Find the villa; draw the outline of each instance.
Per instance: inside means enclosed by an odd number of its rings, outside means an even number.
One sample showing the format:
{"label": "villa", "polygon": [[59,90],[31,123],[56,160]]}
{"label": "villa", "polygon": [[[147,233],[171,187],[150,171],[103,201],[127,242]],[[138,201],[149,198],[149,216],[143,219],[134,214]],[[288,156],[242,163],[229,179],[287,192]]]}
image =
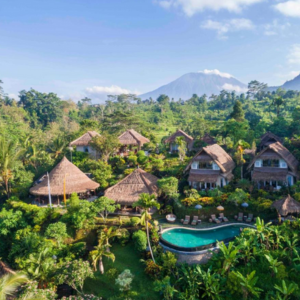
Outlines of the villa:
{"label": "villa", "polygon": [[134,150],[136,152],[141,149],[141,148],[145,143],[149,143],[150,141],[149,139],[143,136],[137,132],[133,129],[131,129],[126,131],[118,137],[119,141],[122,146],[120,150],[119,149],[119,154],[123,155],[127,155],[129,151],[133,151]]}
{"label": "villa", "polygon": [[211,189],[217,187],[217,186],[222,187],[228,184],[233,177],[232,172],[235,166],[234,162],[230,155],[222,148],[218,144],[214,144],[202,148],[194,157],[190,162],[184,171],[189,173],[188,181],[190,186],[196,189],[204,190],[205,189]]}
{"label": "villa", "polygon": [[260,137],[261,141],[259,145],[259,151],[260,151],[269,146],[270,144],[278,142],[282,143],[283,142],[282,138],[279,137],[271,132],[266,132],[265,134]]}
{"label": "villa", "polygon": [[279,190],[283,185],[287,185],[292,186],[296,181],[298,177],[297,170],[299,163],[297,159],[290,153],[288,149],[283,146],[280,142],[276,142],[268,145],[259,153],[257,154],[249,165],[248,168],[251,172],[252,181],[257,183],[259,188],[269,188]]}
{"label": "villa", "polygon": [[90,146],[90,143],[93,138],[97,136],[100,136],[100,134],[95,131],[88,131],[77,139],[73,141],[68,145],[71,147],[76,146],[76,151],[89,153],[92,157],[97,158],[97,151]]}
{"label": "villa", "polygon": [[165,144],[169,144],[171,154],[172,153],[177,153],[179,145],[176,142],[176,138],[179,137],[183,137],[184,141],[186,142],[187,150],[190,151],[192,150],[194,140],[193,137],[189,136],[188,134],[181,130],[177,130],[176,132],[169,137],[164,141]]}
{"label": "villa", "polygon": [[136,169],[122,180],[113,186],[109,188],[105,191],[105,196],[116,201],[116,203],[120,204],[123,209],[128,207],[132,207],[133,203],[138,201],[140,195],[143,193],[153,194],[157,196],[158,190],[157,182],[158,178],[154,175],[150,174],[139,168]]}

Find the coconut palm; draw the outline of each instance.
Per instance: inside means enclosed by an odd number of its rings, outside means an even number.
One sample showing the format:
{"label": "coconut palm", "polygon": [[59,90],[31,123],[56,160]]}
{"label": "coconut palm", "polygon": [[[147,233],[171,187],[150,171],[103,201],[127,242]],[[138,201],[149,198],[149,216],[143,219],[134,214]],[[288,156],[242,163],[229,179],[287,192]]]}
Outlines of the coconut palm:
{"label": "coconut palm", "polygon": [[150,242],[149,231],[148,221],[151,220],[151,216],[149,212],[148,211],[149,209],[155,207],[159,209],[160,208],[160,204],[156,201],[156,196],[152,194],[152,195],[146,193],[142,193],[140,196],[138,201],[133,204],[133,207],[139,207],[143,209],[142,215],[141,218],[141,224],[146,226],[146,231],[147,235],[148,245],[151,255],[152,259],[155,264],[155,261]]}
{"label": "coconut palm", "polygon": [[112,252],[108,251],[107,252],[108,245],[105,245],[103,240],[99,240],[99,242],[98,246],[95,247],[95,250],[91,251],[90,254],[90,259],[91,259],[94,270],[95,271],[97,271],[97,264],[102,275],[103,273],[104,275],[104,268],[103,261],[103,257],[106,257],[110,259],[114,262],[115,260],[115,256]]}
{"label": "coconut palm", "polygon": [[6,193],[8,198],[9,198],[10,194],[10,188],[9,183],[13,178],[14,177],[13,170],[17,164],[23,152],[23,150],[16,141],[10,140],[6,140],[4,137],[0,138],[0,172],[1,178],[4,184]]}
{"label": "coconut palm", "polygon": [[29,281],[26,275],[22,273],[16,272],[18,273],[7,274],[1,277],[0,280],[0,300],[4,300],[8,299],[8,297],[14,296],[20,286],[25,283]]}
{"label": "coconut palm", "polygon": [[285,300],[289,299],[292,294],[299,289],[298,285],[297,284],[293,282],[291,283],[287,286],[284,280],[282,280],[282,286],[276,285],[275,283],[275,289],[284,297],[282,298],[277,297],[280,299],[284,299]]}
{"label": "coconut palm", "polygon": [[247,300],[249,296],[259,297],[260,293],[262,290],[259,288],[258,288],[255,286],[257,282],[258,278],[259,277],[255,277],[255,271],[253,271],[249,274],[245,276],[243,276],[240,272],[236,271],[238,272],[234,272],[236,276],[240,279],[239,283],[241,286],[242,291],[243,295],[243,299]]}

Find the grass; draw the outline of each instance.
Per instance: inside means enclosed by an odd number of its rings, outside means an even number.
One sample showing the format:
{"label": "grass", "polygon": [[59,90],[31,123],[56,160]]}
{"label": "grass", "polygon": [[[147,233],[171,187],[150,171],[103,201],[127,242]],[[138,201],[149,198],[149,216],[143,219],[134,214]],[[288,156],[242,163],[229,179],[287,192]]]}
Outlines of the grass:
{"label": "grass", "polygon": [[154,300],[162,299],[161,298],[158,293],[153,291],[153,281],[145,274],[144,269],[145,268],[142,262],[140,262],[140,257],[139,253],[135,250],[133,242],[129,242],[126,246],[122,246],[119,244],[114,244],[111,250],[115,255],[116,259],[114,263],[104,258],[104,262],[105,274],[102,275],[99,271],[95,273],[95,278],[86,280],[84,289],[86,293],[93,293],[93,294],[103,298],[105,300],[111,297],[120,295],[114,280],[107,277],[107,271],[112,268],[117,269],[120,273],[126,269],[130,269],[131,272],[134,276],[132,287],[132,290],[137,292],[138,296],[133,299]]}

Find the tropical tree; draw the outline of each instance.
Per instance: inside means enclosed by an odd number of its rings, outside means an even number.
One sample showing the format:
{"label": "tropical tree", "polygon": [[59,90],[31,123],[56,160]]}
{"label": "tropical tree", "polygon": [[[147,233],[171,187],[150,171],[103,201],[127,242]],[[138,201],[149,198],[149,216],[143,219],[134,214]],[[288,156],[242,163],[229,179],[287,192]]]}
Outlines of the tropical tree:
{"label": "tropical tree", "polygon": [[241,286],[242,291],[243,295],[243,299],[247,300],[249,296],[253,296],[257,298],[259,297],[261,291],[263,291],[260,288],[256,287],[256,284],[258,280],[258,277],[255,277],[255,275],[256,271],[252,271],[251,273],[244,276],[239,272],[238,271],[233,273],[240,279],[239,283]]}
{"label": "tropical tree", "polygon": [[142,215],[141,218],[141,224],[146,226],[148,245],[151,255],[152,259],[155,264],[155,261],[150,242],[149,231],[148,221],[151,220],[151,215],[148,211],[155,206],[158,210],[160,208],[160,204],[156,201],[156,196],[152,194],[152,195],[146,193],[142,193],[140,196],[138,201],[133,204],[133,207],[139,207],[143,209]]}
{"label": "tropical tree", "polygon": [[105,228],[101,231],[99,239],[102,241],[105,246],[110,247],[111,247],[110,243],[109,243],[112,238],[116,237],[121,235],[121,234],[118,230],[114,230],[114,228],[112,227],[108,228]]}
{"label": "tropical tree", "polygon": [[187,149],[186,142],[182,136],[178,137],[176,137],[175,142],[178,146],[178,150],[179,158],[180,161],[183,161],[185,157]]}
{"label": "tropical tree", "polygon": [[237,161],[238,165],[240,165],[241,171],[241,179],[243,179],[243,166],[246,161],[244,158],[244,152],[245,148],[250,147],[250,145],[244,141],[243,140],[239,140],[237,143],[236,149],[235,158]]}
{"label": "tropical tree", "polygon": [[18,290],[20,286],[29,281],[27,276],[25,274],[17,272],[18,273],[6,274],[4,276],[0,277],[0,300],[5,300],[10,298],[8,297],[13,297]]}
{"label": "tropical tree", "polygon": [[109,197],[102,196],[94,201],[93,204],[96,209],[99,213],[99,214],[102,218],[105,224],[109,213],[113,213],[117,208],[120,208],[120,205],[115,203],[116,202],[112,199],[107,198]]}
{"label": "tropical tree", "polygon": [[17,165],[22,154],[23,154],[23,150],[16,141],[12,140],[8,140],[1,136],[0,141],[0,172],[3,183],[5,187],[5,191],[8,198],[10,197],[10,193],[11,189],[9,185],[10,181],[14,178],[14,169]]}
{"label": "tropical tree", "polygon": [[260,219],[258,216],[256,219],[256,228],[259,238],[261,245],[265,239],[266,235],[266,232],[270,229],[268,228],[271,224],[271,222],[265,224],[263,219]]}
{"label": "tropical tree", "polygon": [[104,275],[104,268],[103,261],[103,257],[106,257],[110,259],[114,262],[115,260],[115,255],[111,252],[106,249],[111,246],[106,244],[105,245],[104,240],[99,240],[99,244],[95,247],[95,250],[91,251],[89,255],[93,266],[94,271],[97,271],[97,264],[102,275],[103,273]]}
{"label": "tropical tree", "polygon": [[229,242],[228,247],[226,246],[224,242],[217,243],[220,250],[223,255],[223,273],[230,272],[230,268],[237,262],[238,258],[237,256],[239,251],[239,248],[235,247],[233,242]]}
{"label": "tropical tree", "polygon": [[278,273],[278,267],[282,265],[283,263],[272,257],[272,256],[270,253],[269,255],[265,254],[265,256],[269,263],[269,266],[272,271],[271,275],[272,277],[276,274]]}
{"label": "tropical tree", "polygon": [[299,286],[295,283],[293,282],[291,283],[287,286],[285,281],[283,279],[282,281],[282,285],[280,286],[276,284],[275,284],[274,288],[282,295],[284,300],[290,299],[290,297],[293,293],[299,289]]}
{"label": "tropical tree", "polygon": [[245,113],[244,113],[241,102],[237,100],[234,105],[233,110],[233,111],[230,116],[230,118],[232,118],[236,120],[238,122],[243,122],[244,120]]}

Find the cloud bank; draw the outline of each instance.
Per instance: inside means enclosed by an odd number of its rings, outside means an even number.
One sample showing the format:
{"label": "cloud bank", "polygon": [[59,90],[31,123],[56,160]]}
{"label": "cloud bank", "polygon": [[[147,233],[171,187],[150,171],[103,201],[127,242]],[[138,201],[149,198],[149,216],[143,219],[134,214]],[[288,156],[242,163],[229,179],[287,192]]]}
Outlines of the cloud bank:
{"label": "cloud bank", "polygon": [[218,75],[225,78],[233,78],[233,76],[231,74],[227,73],[220,72],[220,71],[216,69],[210,70],[206,69],[202,71],[199,71],[199,73],[202,73],[210,75]]}
{"label": "cloud bank", "polygon": [[274,4],[275,9],[286,16],[293,17],[300,17],[300,0],[290,0],[292,1],[282,2],[275,5]]}

